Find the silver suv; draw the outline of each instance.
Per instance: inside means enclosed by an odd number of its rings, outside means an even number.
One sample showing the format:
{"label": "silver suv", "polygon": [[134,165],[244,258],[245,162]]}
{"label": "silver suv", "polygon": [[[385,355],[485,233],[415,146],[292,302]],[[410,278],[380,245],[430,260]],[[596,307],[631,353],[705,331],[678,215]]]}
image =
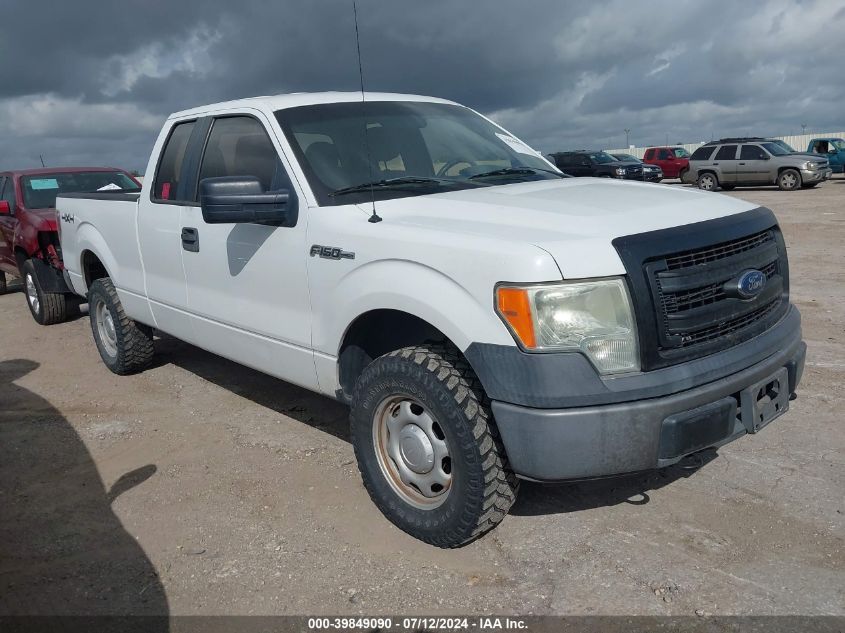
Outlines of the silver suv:
{"label": "silver suv", "polygon": [[782,190],[795,190],[801,188],[810,188],[831,177],[832,171],[825,157],[814,158],[804,154],[791,153],[776,143],[762,139],[751,142],[741,142],[724,140],[707,143],[694,151],[690,159],[689,174],[702,190],[730,190],[738,186],[776,185]]}

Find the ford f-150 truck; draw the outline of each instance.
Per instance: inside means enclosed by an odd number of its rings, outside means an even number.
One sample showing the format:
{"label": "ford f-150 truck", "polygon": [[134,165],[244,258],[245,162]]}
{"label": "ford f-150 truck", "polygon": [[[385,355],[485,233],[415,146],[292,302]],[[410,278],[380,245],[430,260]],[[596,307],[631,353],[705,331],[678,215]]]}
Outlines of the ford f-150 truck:
{"label": "ford f-150 truck", "polygon": [[153,149],[141,192],[60,195],[61,238],[69,284],[88,300],[93,336],[104,363],[118,375],[143,370],[153,358],[155,328],[240,363],[350,404],[351,437],[364,485],[380,510],[401,529],[439,547],[459,547],[495,526],[514,503],[520,478],[548,481],[599,477],[664,467],[692,453],[755,433],[786,411],[801,377],[805,352],[798,311],[790,304],[787,250],[772,211],[731,197],[620,180],[566,177],[527,144],[469,108],[436,98],[385,94],[329,93],[260,97],[177,112],[167,120]]}
{"label": "ford f-150 truck", "polygon": [[0,294],[6,291],[6,274],[21,276],[28,307],[35,320],[42,325],[54,324],[65,320],[69,309],[75,308],[76,296],[64,282],[61,252],[57,232],[56,195],[61,192],[72,192],[120,189],[137,190],[141,185],[131,176],[122,170],[98,167],[46,168],[0,172]]}

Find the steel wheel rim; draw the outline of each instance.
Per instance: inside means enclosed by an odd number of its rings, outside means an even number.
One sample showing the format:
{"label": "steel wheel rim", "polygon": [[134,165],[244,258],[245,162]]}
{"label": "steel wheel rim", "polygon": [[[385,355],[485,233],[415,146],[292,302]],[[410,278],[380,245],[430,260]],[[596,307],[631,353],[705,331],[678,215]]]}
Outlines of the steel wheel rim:
{"label": "steel wheel rim", "polygon": [[384,399],[376,409],[373,426],[373,442],[378,463],[384,477],[393,490],[407,503],[419,509],[429,510],[439,507],[447,498],[451,489],[452,479],[451,459],[448,445],[442,430],[434,416],[414,398],[404,395],[395,395]]}
{"label": "steel wheel rim", "polygon": [[38,297],[38,291],[31,273],[26,275],[25,285],[28,302],[29,302],[32,309],[36,314],[40,312],[40,301]]}
{"label": "steel wheel rim", "polygon": [[786,188],[791,189],[795,188],[797,181],[796,177],[793,173],[787,172],[782,175],[781,178],[782,182]]}
{"label": "steel wheel rim", "polygon": [[100,340],[108,355],[112,357],[117,357],[117,341],[116,330],[112,316],[104,302],[100,301],[96,304],[95,313],[95,319]]}

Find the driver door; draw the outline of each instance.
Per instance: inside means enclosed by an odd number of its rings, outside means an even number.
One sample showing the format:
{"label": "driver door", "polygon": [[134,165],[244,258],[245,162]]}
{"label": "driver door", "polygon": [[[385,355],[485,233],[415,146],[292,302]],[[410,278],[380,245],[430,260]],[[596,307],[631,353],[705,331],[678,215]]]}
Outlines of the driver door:
{"label": "driver door", "polygon": [[[271,226],[251,223],[211,224],[205,222],[196,193],[193,204],[182,207],[181,228],[183,239],[182,259],[186,278],[188,308],[196,340],[205,348],[246,365],[307,388],[318,388],[311,346],[311,318],[306,269],[308,250],[306,243],[306,215],[302,211],[294,227]],[[291,204],[304,199],[291,178],[278,142],[269,123],[259,111],[213,116],[199,167],[199,179],[229,176],[256,176],[266,191],[288,189],[291,193]]]}

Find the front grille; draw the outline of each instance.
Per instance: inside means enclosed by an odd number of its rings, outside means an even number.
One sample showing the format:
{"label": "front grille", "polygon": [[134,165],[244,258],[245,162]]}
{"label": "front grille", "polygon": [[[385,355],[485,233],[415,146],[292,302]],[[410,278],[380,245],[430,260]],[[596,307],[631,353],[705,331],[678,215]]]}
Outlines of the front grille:
{"label": "front grille", "polygon": [[720,260],[744,252],[755,249],[764,244],[774,242],[774,236],[771,230],[767,230],[748,237],[719,244],[702,249],[679,253],[666,258],[667,269],[674,270]]}
{"label": "front grille", "polygon": [[[672,229],[619,238],[613,242],[628,271],[639,330],[644,369],[654,369],[719,351],[755,336],[774,324],[784,313],[788,305],[788,267],[785,248],[780,231],[771,212],[761,208],[744,214]],[[740,296],[737,286],[739,278],[747,270],[759,270],[766,276],[766,283],[759,294],[749,300]]]}

